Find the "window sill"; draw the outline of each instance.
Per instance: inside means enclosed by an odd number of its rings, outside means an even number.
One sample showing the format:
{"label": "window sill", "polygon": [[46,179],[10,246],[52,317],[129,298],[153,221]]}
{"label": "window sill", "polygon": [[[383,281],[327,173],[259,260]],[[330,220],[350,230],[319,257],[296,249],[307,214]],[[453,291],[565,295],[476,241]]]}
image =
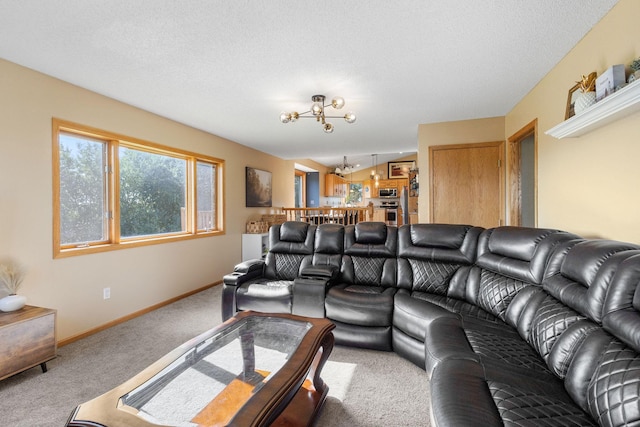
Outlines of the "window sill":
{"label": "window sill", "polygon": [[56,259],[112,251],[152,245],[163,244],[196,239],[223,235],[226,234],[224,230],[216,230],[208,232],[200,232],[197,234],[193,234],[174,236],[169,236],[155,237],[144,240],[127,241],[119,243],[94,245],[79,247],[67,248],[55,250],[53,258]]}

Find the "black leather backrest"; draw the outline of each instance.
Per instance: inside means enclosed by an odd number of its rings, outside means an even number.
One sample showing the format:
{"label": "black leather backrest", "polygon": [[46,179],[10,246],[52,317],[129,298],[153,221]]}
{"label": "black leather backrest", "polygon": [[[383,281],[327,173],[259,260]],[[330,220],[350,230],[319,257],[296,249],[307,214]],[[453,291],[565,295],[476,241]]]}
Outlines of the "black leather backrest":
{"label": "black leather backrest", "polygon": [[314,246],[316,226],[303,222],[290,221],[279,225],[273,225],[269,231],[269,251],[276,253],[303,254],[305,255],[312,254]]}
{"label": "black leather backrest", "polygon": [[264,274],[266,278],[288,280],[294,280],[299,274],[301,267],[311,259],[314,247],[316,226],[301,222],[295,222],[291,221],[278,225],[273,225],[269,231],[269,251],[266,257]]}
{"label": "black leather backrest", "polygon": [[398,231],[398,256],[402,258],[410,258],[434,261],[467,264],[471,264],[475,261],[477,250],[478,238],[483,228],[466,225],[434,224],[416,224],[401,226]]}
{"label": "black leather backrest", "polygon": [[379,222],[362,222],[355,225],[349,225],[345,227],[345,241],[344,254],[341,267],[340,282],[362,285],[387,287],[396,286],[396,265],[398,228]]}
{"label": "black leather backrest", "polygon": [[326,265],[335,266],[338,270],[340,267],[344,250],[344,226],[337,224],[323,224],[317,227],[315,241],[315,247],[313,257],[311,263],[313,266]]}
{"label": "black leather backrest", "polygon": [[397,251],[397,228],[388,226],[384,223],[380,222],[361,222],[355,225],[349,225],[345,227],[345,238],[344,253],[348,255],[389,258],[390,257],[396,257]]}
{"label": "black leather backrest", "polygon": [[554,250],[558,244],[571,240],[580,238],[576,235],[563,231],[550,229],[506,226],[487,230],[481,234],[478,249],[478,258],[476,264],[481,267],[515,279],[535,284],[541,284],[547,264]]}
{"label": "black leather backrest", "polygon": [[600,325],[602,320],[604,301],[613,278],[619,264],[640,249],[638,245],[609,240],[588,240],[580,239],[560,246],[556,252],[561,253],[558,261],[551,264],[543,282],[543,289],[567,306]]}
{"label": "black leather backrest", "polygon": [[[474,263],[477,251],[478,238],[483,228],[466,225],[436,224],[416,224],[401,226],[398,231],[398,286],[418,291],[445,295],[449,294],[450,286],[460,288],[463,294],[469,266]],[[465,272],[459,270],[466,266]]]}
{"label": "black leather backrest", "polygon": [[470,272],[465,296],[468,301],[493,314],[503,320],[507,320],[507,309],[517,294],[527,287],[533,285],[541,285],[547,266],[551,259],[557,246],[568,241],[578,239],[577,235],[557,230],[520,227],[499,227],[486,230],[480,235],[478,247],[478,255],[475,266]]}
{"label": "black leather backrest", "polygon": [[628,258],[619,265],[613,280],[604,305],[604,310],[603,325],[605,330],[618,338],[638,352],[640,352],[640,253]]}
{"label": "black leather backrest", "polygon": [[640,253],[627,258],[618,265],[604,303],[603,326],[590,331],[580,331],[580,340],[576,338],[567,349],[571,348],[576,353],[569,367],[565,380],[565,386],[572,398],[602,426],[615,426],[640,425]]}

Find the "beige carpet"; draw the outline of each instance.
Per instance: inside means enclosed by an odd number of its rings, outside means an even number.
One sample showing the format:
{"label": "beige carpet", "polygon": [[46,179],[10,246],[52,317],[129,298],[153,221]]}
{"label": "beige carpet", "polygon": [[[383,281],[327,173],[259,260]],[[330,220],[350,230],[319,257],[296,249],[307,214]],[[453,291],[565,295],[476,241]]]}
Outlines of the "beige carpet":
{"label": "beige carpet", "polygon": [[[96,397],[125,381],[174,348],[198,334],[220,323],[220,285],[61,348],[56,359],[48,363],[49,371],[45,374],[37,367],[0,382],[0,427],[64,426],[69,415],[76,405]],[[322,372],[322,377],[330,388],[328,398],[316,425],[321,426],[428,426],[428,384],[425,372],[407,361],[391,353],[336,346]]]}

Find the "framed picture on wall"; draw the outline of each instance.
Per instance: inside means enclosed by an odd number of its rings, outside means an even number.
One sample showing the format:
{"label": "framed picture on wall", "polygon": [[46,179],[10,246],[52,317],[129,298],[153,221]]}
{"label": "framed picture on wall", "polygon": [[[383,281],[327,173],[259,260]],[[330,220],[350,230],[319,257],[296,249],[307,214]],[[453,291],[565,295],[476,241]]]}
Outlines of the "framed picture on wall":
{"label": "framed picture on wall", "polygon": [[388,162],[388,179],[409,179],[409,172],[413,164],[412,160],[405,162]]}
{"label": "framed picture on wall", "polygon": [[576,98],[580,93],[580,83],[575,84],[569,91],[568,96],[566,108],[565,119],[566,120],[574,116],[576,111],[574,110]]}
{"label": "framed picture on wall", "polygon": [[272,207],[272,173],[270,172],[250,167],[246,167],[246,207]]}

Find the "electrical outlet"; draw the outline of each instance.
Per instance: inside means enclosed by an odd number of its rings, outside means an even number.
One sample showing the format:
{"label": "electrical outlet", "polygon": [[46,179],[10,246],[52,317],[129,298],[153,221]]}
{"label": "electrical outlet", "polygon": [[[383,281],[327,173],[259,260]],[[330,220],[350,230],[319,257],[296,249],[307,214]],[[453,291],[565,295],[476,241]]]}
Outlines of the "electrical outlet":
{"label": "electrical outlet", "polygon": [[108,287],[103,289],[103,299],[110,299],[110,288]]}

